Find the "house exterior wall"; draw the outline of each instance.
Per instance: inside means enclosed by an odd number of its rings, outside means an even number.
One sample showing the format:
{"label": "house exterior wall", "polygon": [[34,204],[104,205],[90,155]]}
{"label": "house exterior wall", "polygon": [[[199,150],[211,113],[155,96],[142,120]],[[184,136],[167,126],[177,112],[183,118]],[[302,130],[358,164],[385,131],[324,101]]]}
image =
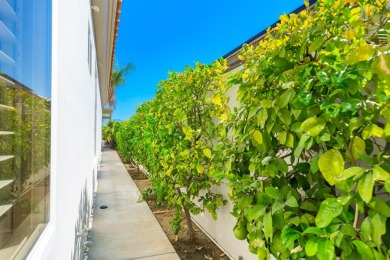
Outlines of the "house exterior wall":
{"label": "house exterior wall", "polygon": [[96,182],[96,175],[101,154],[101,114],[102,109],[97,71],[97,66],[90,1],[84,0],[53,0],[52,5],[52,111],[51,184],[50,221],[26,259],[82,259],[84,255],[86,237],[76,235],[88,225]]}

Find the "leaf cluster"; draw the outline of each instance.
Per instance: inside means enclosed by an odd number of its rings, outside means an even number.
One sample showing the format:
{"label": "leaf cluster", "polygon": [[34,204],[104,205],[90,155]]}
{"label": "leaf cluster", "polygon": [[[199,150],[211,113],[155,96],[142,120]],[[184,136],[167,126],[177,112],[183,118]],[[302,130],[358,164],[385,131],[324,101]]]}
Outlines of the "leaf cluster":
{"label": "leaf cluster", "polygon": [[244,68],[229,80],[230,84],[238,88],[239,105],[226,123],[226,131],[231,132],[231,142],[226,142],[220,158],[228,161],[221,170],[226,173],[231,185],[231,199],[234,204],[234,214],[238,219],[236,228],[245,227],[250,250],[261,259],[269,259],[271,254],[278,259],[303,258],[333,259],[337,256],[341,259],[385,259],[389,257],[390,239],[390,203],[389,199],[390,185],[390,94],[390,58],[388,33],[390,28],[389,19],[389,3],[384,1],[319,0],[313,9],[307,9],[298,14],[283,15],[275,28],[269,30],[257,47],[245,45],[238,57],[245,62]]}

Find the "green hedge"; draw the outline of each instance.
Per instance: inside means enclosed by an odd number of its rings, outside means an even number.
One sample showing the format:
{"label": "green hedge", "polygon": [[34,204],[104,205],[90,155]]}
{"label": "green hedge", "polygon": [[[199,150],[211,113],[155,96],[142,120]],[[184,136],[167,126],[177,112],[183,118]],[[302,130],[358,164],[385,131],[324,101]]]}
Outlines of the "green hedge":
{"label": "green hedge", "polygon": [[[238,239],[247,239],[250,252],[257,254],[259,259],[268,259],[270,254],[279,259],[334,259],[337,255],[342,259],[388,259],[390,244],[390,203],[389,199],[390,183],[390,100],[389,1],[322,0],[317,2],[315,8],[295,14],[281,16],[279,24],[268,31],[257,47],[245,45],[238,58],[245,62],[243,69],[224,80],[225,62],[219,61],[208,66],[199,64],[180,73],[171,73],[169,79],[162,82],[154,99],[128,121],[136,124],[122,123],[117,138],[128,154],[141,162],[150,170],[155,188],[163,199],[167,199],[180,210],[183,205],[198,214],[205,207],[213,213],[224,202],[220,195],[211,192],[211,187],[226,178],[230,186],[229,196],[234,205],[233,214],[238,220],[233,232]],[[227,105],[226,90],[237,86],[239,106],[231,112]],[[173,225],[177,232],[180,220],[178,214]],[[201,205],[193,203],[194,198],[200,198]],[[190,192],[180,192],[179,187],[184,187]]]}

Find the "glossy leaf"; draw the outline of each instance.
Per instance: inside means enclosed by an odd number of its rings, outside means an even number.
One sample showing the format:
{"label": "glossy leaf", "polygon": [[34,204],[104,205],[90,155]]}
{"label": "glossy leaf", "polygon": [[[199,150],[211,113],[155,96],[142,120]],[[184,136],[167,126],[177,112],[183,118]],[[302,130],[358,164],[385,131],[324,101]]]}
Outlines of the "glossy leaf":
{"label": "glossy leaf", "polygon": [[373,176],[374,180],[382,181],[386,181],[390,179],[390,174],[378,165],[374,165],[373,168]]}
{"label": "glossy leaf", "polygon": [[308,256],[312,256],[316,255],[316,254],[318,250],[318,239],[316,238],[312,238],[308,240],[305,245],[305,251],[307,255]]}
{"label": "glossy leaf", "polygon": [[247,217],[249,221],[255,220],[259,218],[264,215],[266,211],[266,207],[265,207],[261,205],[256,205],[248,211]]}
{"label": "glossy leaf", "polygon": [[366,203],[370,202],[370,201],[372,197],[374,186],[374,181],[373,174],[371,173],[367,173],[369,174],[366,174],[359,180],[358,185],[358,190],[359,194],[363,201],[367,202]]}
{"label": "glossy leaf", "polygon": [[345,61],[347,65],[351,65],[361,61],[365,61],[372,57],[375,52],[375,49],[370,45],[363,45],[365,46],[358,47],[347,56]]}
{"label": "glossy leaf", "polygon": [[360,158],[360,156],[365,154],[366,145],[364,141],[364,140],[357,136],[355,136],[352,141],[350,146],[350,150],[347,151],[347,156],[349,156],[352,162]]}
{"label": "glossy leaf", "polygon": [[368,204],[368,206],[376,211],[380,214],[388,218],[390,218],[390,206],[385,203],[382,199],[375,197],[373,197]]}
{"label": "glossy leaf", "polygon": [[356,167],[351,167],[344,170],[341,174],[342,175],[336,176],[334,177],[334,181],[337,182],[342,181],[356,175],[363,173],[363,172],[367,170],[365,168],[354,166]]}
{"label": "glossy leaf", "polygon": [[281,194],[280,190],[277,189],[273,187],[266,187],[265,189],[265,193],[269,196],[274,199],[281,200],[283,199],[283,195]]}
{"label": "glossy leaf", "polygon": [[321,36],[319,37],[313,41],[309,47],[308,51],[310,52],[308,53],[312,53],[318,50],[324,43],[326,39],[326,37]]}
{"label": "glossy leaf", "polygon": [[297,201],[295,197],[293,196],[291,196],[287,199],[286,204],[286,205],[290,207],[294,207],[294,208],[299,206]]}
{"label": "glossy leaf", "polygon": [[281,237],[282,237],[282,242],[285,247],[289,248],[294,242],[297,239],[302,235],[299,234],[301,233],[296,230],[291,228],[286,228],[288,229],[283,230]]}
{"label": "glossy leaf", "polygon": [[352,242],[355,246],[358,252],[362,255],[368,259],[373,260],[374,258],[373,252],[371,250],[367,245],[362,242],[358,240],[353,240]]}
{"label": "glossy leaf", "polygon": [[318,256],[319,260],[333,260],[335,256],[335,249],[333,243],[329,240],[324,238],[320,238],[318,241],[317,258]]}
{"label": "glossy leaf", "polygon": [[257,131],[254,131],[253,135],[252,135],[254,139],[258,144],[262,144],[263,142],[263,136],[260,131],[256,130]]}
{"label": "glossy leaf", "polygon": [[204,150],[203,148],[203,153],[206,157],[211,158],[211,150],[209,148],[205,148]]}
{"label": "glossy leaf", "polygon": [[325,127],[325,123],[322,119],[315,116],[308,119],[307,119],[302,123],[301,128],[302,130],[312,136],[316,136],[320,134],[320,133]]}
{"label": "glossy leaf", "polygon": [[272,242],[273,232],[273,231],[272,213],[268,212],[264,217],[263,221],[264,225],[264,232],[265,238],[271,242]]}
{"label": "glossy leaf", "polygon": [[341,214],[343,210],[343,207],[336,201],[338,200],[334,198],[330,198],[328,199],[327,199],[321,203],[320,208],[317,214],[315,221],[317,227],[322,228],[327,226],[331,223],[333,219]]}
{"label": "glossy leaf", "polygon": [[344,162],[343,158],[341,154],[338,150],[332,149],[333,150],[329,150],[320,156],[322,157],[319,158],[318,165],[320,170],[322,174],[330,185],[334,185],[336,182],[335,178],[336,178],[342,174],[344,170]]}

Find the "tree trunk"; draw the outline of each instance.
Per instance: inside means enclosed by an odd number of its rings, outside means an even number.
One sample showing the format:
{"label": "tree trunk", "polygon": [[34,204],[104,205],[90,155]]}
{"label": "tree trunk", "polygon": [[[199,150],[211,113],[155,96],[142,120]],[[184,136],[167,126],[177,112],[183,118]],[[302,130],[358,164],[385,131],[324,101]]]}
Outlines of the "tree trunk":
{"label": "tree trunk", "polygon": [[195,238],[195,232],[193,228],[192,222],[189,210],[187,208],[183,203],[182,206],[185,213],[185,215],[187,222],[188,229],[187,230],[187,235],[189,240],[194,240]]}
{"label": "tree trunk", "polygon": [[[187,231],[187,236],[189,240],[194,240],[195,238],[195,232],[193,227],[190,213],[187,207],[182,202],[182,207],[184,211],[187,223],[188,228]],[[180,189],[180,188],[176,188],[177,193],[178,193],[181,197],[182,193]]]}

